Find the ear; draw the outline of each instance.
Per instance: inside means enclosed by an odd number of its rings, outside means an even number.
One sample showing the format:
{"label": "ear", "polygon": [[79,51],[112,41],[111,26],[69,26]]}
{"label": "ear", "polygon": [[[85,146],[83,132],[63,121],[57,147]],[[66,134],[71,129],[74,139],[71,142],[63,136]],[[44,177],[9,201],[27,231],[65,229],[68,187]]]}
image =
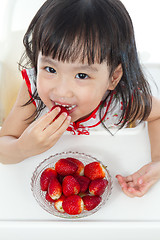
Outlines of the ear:
{"label": "ear", "polygon": [[119,64],[114,71],[111,77],[109,86],[108,90],[114,90],[117,85],[121,79],[123,74],[123,71],[122,66],[123,65]]}

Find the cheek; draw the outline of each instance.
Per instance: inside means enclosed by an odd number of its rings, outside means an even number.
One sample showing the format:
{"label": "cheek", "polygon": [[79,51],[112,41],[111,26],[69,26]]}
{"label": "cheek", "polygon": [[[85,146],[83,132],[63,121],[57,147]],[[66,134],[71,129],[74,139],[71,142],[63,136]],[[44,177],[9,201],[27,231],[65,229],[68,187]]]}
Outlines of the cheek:
{"label": "cheek", "polygon": [[93,87],[95,88],[89,88],[89,89],[85,91],[79,92],[79,97],[81,105],[82,106],[86,108],[91,108],[91,110],[92,110],[98,106],[102,99],[106,91],[104,90],[107,90],[103,88],[101,89],[97,87]]}
{"label": "cheek", "polygon": [[85,95],[89,97],[88,98],[94,102],[98,102],[99,103],[103,98],[105,94],[108,89],[108,85],[101,85],[99,86],[100,85],[96,86],[92,89],[89,91],[88,90],[88,95]]}
{"label": "cheek", "polygon": [[48,88],[46,82],[42,80],[44,79],[40,78],[37,76],[37,91],[39,96],[44,103],[45,103],[48,95]]}

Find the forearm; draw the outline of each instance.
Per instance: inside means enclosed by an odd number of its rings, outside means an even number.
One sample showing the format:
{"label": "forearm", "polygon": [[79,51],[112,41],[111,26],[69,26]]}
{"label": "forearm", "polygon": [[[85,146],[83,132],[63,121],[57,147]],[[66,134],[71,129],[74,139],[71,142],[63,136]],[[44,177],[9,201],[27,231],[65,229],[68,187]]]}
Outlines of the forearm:
{"label": "forearm", "polygon": [[158,161],[160,161],[160,118],[155,120],[149,121],[148,122],[148,128],[150,141],[151,147],[151,154],[152,160],[153,162]]}
{"label": "forearm", "polygon": [[13,164],[18,163],[25,159],[27,156],[25,158],[25,154],[23,154],[20,150],[19,146],[19,142],[17,138],[10,136],[2,136],[4,137],[0,137],[0,163],[7,164]]}

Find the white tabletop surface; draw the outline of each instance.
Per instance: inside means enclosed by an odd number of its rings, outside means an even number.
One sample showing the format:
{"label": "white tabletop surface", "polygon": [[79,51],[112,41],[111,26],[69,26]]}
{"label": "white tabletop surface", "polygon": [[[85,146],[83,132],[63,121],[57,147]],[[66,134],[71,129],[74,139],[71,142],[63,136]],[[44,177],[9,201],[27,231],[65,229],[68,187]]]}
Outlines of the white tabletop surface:
{"label": "white tabletop surface", "polygon": [[[147,126],[142,124],[134,129],[126,129],[119,131],[113,138],[107,131],[95,132],[88,136],[73,136],[66,134],[59,140],[55,146],[43,154],[29,158],[18,164],[12,165],[0,165],[0,187],[1,191],[0,202],[0,239],[3,240],[16,239],[14,240],[36,239],[40,240],[52,233],[54,228],[54,235],[60,239],[68,238],[66,239],[75,239],[75,233],[77,239],[81,239],[83,234],[87,236],[88,233],[94,240],[101,236],[101,239],[107,239],[105,235],[109,235],[109,240],[116,239],[146,239],[152,239],[156,240],[160,239],[160,182],[153,186],[147,194],[141,198],[128,198],[122,191],[114,175],[119,174],[126,175],[131,174],[150,161],[150,151],[148,135],[146,130]],[[113,182],[113,186],[112,193],[109,199],[103,207],[99,211],[92,215],[78,220],[67,220],[51,215],[40,207],[34,198],[31,189],[31,180],[34,170],[43,160],[56,153],[65,151],[77,151],[83,153],[89,154],[103,162],[109,169]],[[80,233],[77,235],[77,230]],[[72,230],[73,234],[70,236]],[[141,235],[141,238],[137,237]]]}

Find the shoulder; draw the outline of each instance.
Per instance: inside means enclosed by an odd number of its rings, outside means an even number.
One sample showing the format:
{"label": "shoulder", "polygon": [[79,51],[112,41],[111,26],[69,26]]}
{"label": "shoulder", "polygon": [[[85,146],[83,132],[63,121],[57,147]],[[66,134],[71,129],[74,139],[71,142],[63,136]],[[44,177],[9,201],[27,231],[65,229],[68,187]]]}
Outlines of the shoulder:
{"label": "shoulder", "polygon": [[152,97],[152,108],[150,113],[147,119],[147,121],[152,121],[156,120],[160,118],[160,98]]}
{"label": "shoulder", "polygon": [[[23,106],[30,98],[26,84],[23,82],[20,89],[15,103],[11,111],[6,119],[3,124],[1,133],[2,135],[6,135],[13,136],[18,138],[23,132],[27,127],[29,124],[30,123],[25,120],[28,118],[34,113],[36,109],[33,103],[26,106]],[[34,119],[30,119],[31,122]]]}

